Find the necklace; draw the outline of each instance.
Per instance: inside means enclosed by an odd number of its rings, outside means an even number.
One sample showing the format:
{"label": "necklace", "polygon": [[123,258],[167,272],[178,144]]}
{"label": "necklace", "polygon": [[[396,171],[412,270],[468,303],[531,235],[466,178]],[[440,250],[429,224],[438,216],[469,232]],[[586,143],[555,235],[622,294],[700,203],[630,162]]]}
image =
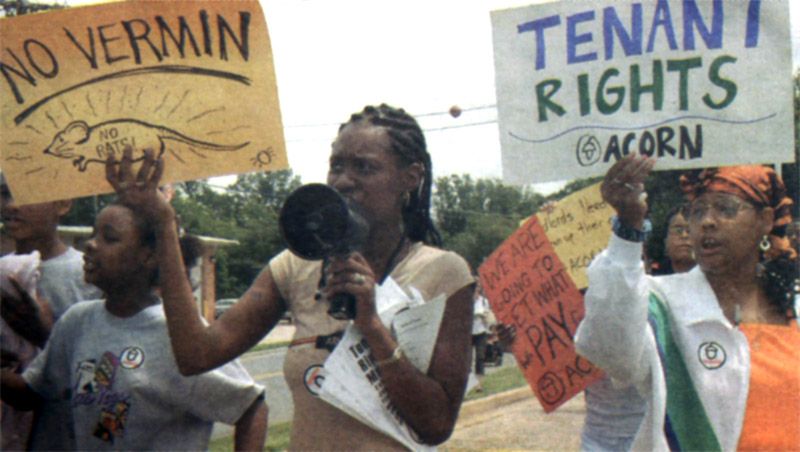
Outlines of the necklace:
{"label": "necklace", "polygon": [[385,269],[382,276],[378,282],[378,284],[382,284],[386,278],[391,273],[398,262],[396,262],[397,259],[406,242],[406,236],[402,235],[395,248],[389,258]]}

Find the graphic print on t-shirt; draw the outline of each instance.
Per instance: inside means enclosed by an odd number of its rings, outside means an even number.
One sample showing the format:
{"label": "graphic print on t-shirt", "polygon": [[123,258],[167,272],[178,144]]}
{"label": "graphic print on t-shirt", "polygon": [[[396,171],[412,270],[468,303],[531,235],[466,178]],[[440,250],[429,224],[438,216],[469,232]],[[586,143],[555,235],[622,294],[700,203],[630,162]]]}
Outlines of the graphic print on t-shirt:
{"label": "graphic print on t-shirt", "polygon": [[113,444],[115,438],[124,436],[127,418],[130,408],[131,397],[129,392],[122,390],[114,390],[114,384],[118,376],[118,372],[122,372],[126,369],[135,369],[141,366],[144,360],[144,353],[137,347],[127,347],[121,355],[131,355],[131,350],[135,349],[138,353],[135,357],[130,356],[120,357],[111,352],[107,351],[101,356],[99,363],[94,359],[88,359],[80,362],[76,370],[75,386],[73,392],[72,407],[96,405],[99,410],[99,419],[92,435],[102,440]]}

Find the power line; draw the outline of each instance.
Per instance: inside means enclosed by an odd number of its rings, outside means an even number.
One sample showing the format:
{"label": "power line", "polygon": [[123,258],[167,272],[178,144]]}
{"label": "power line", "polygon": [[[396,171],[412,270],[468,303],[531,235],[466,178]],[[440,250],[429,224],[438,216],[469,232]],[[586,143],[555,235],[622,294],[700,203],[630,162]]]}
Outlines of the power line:
{"label": "power line", "polygon": [[458,125],[446,126],[435,128],[428,128],[422,130],[428,132],[439,131],[443,130],[459,128],[476,126],[497,123],[497,119],[492,119],[494,120],[490,120],[484,121]]}
{"label": "power line", "polygon": [[[329,123],[317,123],[303,124],[285,125],[284,128],[307,128],[340,126],[343,122],[333,122]],[[496,104],[488,104],[471,107],[463,108],[462,107],[461,112],[483,110],[496,108]],[[450,110],[445,111],[439,111],[411,115],[416,118],[445,115],[450,115]]]}
{"label": "power line", "polygon": [[[497,123],[498,121],[497,119],[488,120],[464,124],[431,128],[422,128],[423,132],[435,132],[444,130],[461,128],[478,126]],[[327,137],[312,138],[290,139],[286,139],[286,143],[308,142],[331,141],[333,138],[325,136]]]}
{"label": "power line", "polygon": [[[488,104],[484,105],[472,107],[462,108],[461,109],[462,112],[482,110],[493,108],[496,108],[496,104]],[[423,117],[441,115],[451,115],[450,110],[439,112],[434,112],[412,115],[416,118]]]}

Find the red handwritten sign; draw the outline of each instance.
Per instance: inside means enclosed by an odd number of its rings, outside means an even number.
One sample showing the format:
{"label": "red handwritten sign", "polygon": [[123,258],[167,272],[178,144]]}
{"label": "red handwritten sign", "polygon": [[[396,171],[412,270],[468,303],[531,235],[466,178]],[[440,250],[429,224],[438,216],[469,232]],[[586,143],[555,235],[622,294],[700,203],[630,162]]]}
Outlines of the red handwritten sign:
{"label": "red handwritten sign", "polygon": [[525,377],[546,412],[551,412],[602,376],[602,372],[576,353],[574,345],[574,334],[584,314],[583,298],[554,249],[537,218],[532,217],[489,256],[479,270],[482,287],[498,320],[516,326],[517,334],[512,351]]}

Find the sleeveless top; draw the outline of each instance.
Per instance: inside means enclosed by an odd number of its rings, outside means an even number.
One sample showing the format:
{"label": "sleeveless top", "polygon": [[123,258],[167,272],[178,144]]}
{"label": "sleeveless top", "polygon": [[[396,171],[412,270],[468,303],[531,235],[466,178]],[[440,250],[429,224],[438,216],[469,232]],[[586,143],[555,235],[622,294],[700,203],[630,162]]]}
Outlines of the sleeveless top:
{"label": "sleeveless top", "polygon": [[[319,385],[324,378],[320,371],[330,352],[323,348],[317,348],[313,342],[289,347],[284,364],[284,376],[291,391],[294,405],[293,426],[290,444],[291,450],[406,450],[403,446],[391,438],[361,423],[318,397]],[[314,300],[321,271],[321,261],[306,261],[286,250],[271,260],[269,266],[273,278],[283,299],[291,313],[296,329],[294,339],[301,339],[321,335],[326,335],[344,330],[349,322],[335,320],[327,314],[328,303]],[[444,293],[448,298],[458,290],[472,283],[473,279],[468,264],[457,254],[424,245],[420,241],[412,244],[408,254],[395,266],[390,275],[401,288],[415,287],[426,301]]]}

